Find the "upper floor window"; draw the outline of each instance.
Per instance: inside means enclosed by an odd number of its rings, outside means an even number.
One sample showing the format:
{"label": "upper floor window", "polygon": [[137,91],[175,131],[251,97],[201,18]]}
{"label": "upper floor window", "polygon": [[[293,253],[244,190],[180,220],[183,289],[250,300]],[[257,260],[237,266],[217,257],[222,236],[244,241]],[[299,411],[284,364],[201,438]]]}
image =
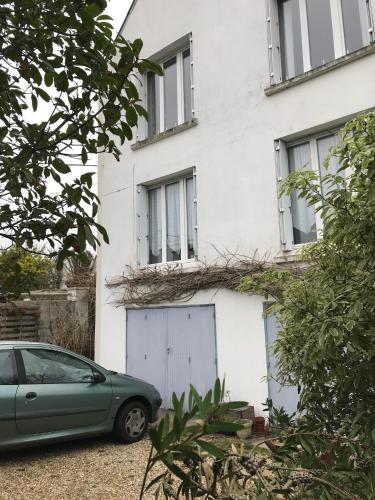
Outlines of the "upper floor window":
{"label": "upper floor window", "polygon": [[[335,59],[357,50],[369,44],[373,33],[371,4],[372,0],[278,0],[275,15],[278,19],[279,27],[279,36],[281,59],[281,79],[286,80],[327,63]],[[278,66],[275,60],[273,70]],[[274,50],[272,56],[277,57]]]}
{"label": "upper floor window", "polygon": [[147,74],[147,107],[149,115],[148,126],[148,137],[151,137],[161,132],[168,130],[186,122],[191,121],[192,117],[192,88],[190,47],[185,47],[174,54],[159,62],[163,68],[164,76],[159,76],[151,73]]}
{"label": "upper floor window", "polygon": [[[276,147],[279,154],[279,179],[280,181],[290,173],[302,169],[314,170],[322,180],[326,174],[337,174],[339,166],[336,156],[331,158],[327,169],[324,163],[329,154],[331,147],[337,144],[337,135],[333,133],[324,133],[320,135],[308,138],[298,142],[289,144],[281,143]],[[320,231],[323,227],[323,223],[321,219],[320,213],[316,213],[316,207],[308,205],[306,199],[300,198],[298,192],[294,192],[290,197],[284,196],[280,201],[280,205],[282,242],[285,249],[290,249],[295,245],[311,242],[316,240]],[[321,181],[321,192],[324,197],[332,187]]]}

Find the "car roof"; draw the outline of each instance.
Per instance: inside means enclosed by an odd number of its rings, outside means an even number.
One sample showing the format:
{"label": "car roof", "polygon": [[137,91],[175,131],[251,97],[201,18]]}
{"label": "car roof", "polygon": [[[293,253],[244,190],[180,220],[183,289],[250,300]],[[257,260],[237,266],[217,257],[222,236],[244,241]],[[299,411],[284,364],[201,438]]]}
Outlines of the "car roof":
{"label": "car roof", "polygon": [[3,346],[21,346],[46,347],[50,346],[57,347],[59,346],[54,346],[53,344],[38,342],[24,341],[20,340],[16,341],[8,340],[2,341],[0,341],[0,347]]}

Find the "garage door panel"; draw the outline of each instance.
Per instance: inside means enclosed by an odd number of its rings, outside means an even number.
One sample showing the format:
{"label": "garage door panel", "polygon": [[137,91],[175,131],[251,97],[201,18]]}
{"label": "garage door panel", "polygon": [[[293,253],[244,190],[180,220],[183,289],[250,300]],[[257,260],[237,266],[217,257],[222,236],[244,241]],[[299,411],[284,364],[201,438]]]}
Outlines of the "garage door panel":
{"label": "garage door panel", "polygon": [[188,308],[169,308],[167,316],[168,359],[167,362],[167,386],[169,398],[167,407],[172,408],[172,394],[175,393],[180,398],[184,391],[187,395],[189,391],[190,381],[190,365],[189,338],[191,331],[191,323]]}
{"label": "garage door panel", "polygon": [[127,373],[135,377],[140,378],[154,385],[159,391],[164,401],[166,397],[166,374],[163,368],[165,364],[166,360],[167,338],[165,326],[166,320],[166,313],[165,309],[141,309],[139,310],[128,310],[127,319]]}
{"label": "garage door panel", "polygon": [[269,378],[268,382],[269,394],[269,398],[272,399],[273,406],[277,408],[283,407],[288,414],[294,413],[297,409],[297,405],[299,400],[298,389],[294,386],[282,386],[276,381],[278,372],[277,367],[277,360],[273,348],[273,344],[277,337],[278,332],[281,328],[279,323],[275,314],[266,315],[266,338],[267,360],[267,369]]}
{"label": "garage door panel", "polygon": [[206,394],[209,390],[213,388],[217,375],[216,344],[215,321],[215,306],[208,306],[206,307],[200,307],[192,308],[191,315],[190,346],[191,368],[191,383],[197,390],[201,394]]}

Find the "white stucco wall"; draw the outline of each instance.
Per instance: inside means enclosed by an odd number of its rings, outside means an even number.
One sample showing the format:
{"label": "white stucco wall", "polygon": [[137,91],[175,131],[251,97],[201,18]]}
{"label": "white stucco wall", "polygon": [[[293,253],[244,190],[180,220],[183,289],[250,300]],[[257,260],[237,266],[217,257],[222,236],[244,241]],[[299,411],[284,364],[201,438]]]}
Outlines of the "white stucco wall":
{"label": "white stucco wall", "polygon": [[[295,138],[342,123],[349,117],[375,106],[375,53],[273,95],[266,96],[264,90],[269,84],[265,1],[261,0],[188,0],[138,0],[125,26],[125,34],[130,40],[140,36],[144,42],[144,56],[148,57],[189,33],[193,36],[194,84],[195,115],[200,123],[195,127],[133,152],[127,143],[120,163],[109,157],[102,157],[99,169],[99,194],[101,198],[100,221],[108,230],[111,245],[100,248],[98,261],[97,360],[107,366],[121,371],[125,366],[125,310],[111,305],[112,296],[105,285],[106,281],[123,273],[127,265],[136,265],[136,185],[196,166],[197,179],[198,217],[198,253],[201,260],[217,259],[217,249],[250,254],[257,250],[271,258],[280,252],[280,243],[274,150],[274,140]],[[258,408],[266,398],[266,384],[259,381],[266,373],[262,311],[262,299],[221,291],[212,299],[216,305],[220,375],[225,373],[233,398],[252,398]],[[207,295],[199,294],[190,303],[207,303]]]}

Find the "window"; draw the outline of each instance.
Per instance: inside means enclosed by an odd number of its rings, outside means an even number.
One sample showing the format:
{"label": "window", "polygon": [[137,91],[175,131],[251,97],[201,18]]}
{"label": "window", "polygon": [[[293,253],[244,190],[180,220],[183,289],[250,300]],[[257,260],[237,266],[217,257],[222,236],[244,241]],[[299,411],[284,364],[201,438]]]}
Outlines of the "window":
{"label": "window", "polygon": [[[287,145],[283,143],[277,144],[276,149],[278,156],[278,180],[282,181],[288,174],[297,170],[306,169],[310,169],[316,171],[322,180],[328,173],[336,175],[339,167],[337,159],[332,157],[328,165],[324,163],[330,152],[330,148],[337,143],[337,136],[332,133],[327,133]],[[284,249],[290,250],[295,245],[316,241],[319,231],[323,226],[319,213],[317,214],[314,206],[309,206],[304,198],[299,198],[299,193],[295,192],[289,197],[283,196],[280,201],[281,227],[281,238]],[[333,187],[322,182],[321,187],[322,196],[325,196]]]}
{"label": "window", "polygon": [[192,97],[191,64],[190,49],[186,48],[177,52],[176,54],[165,59],[160,62],[164,73],[162,77],[149,73],[147,75],[147,106],[149,115],[148,128],[148,137],[151,137],[159,133],[175,127],[181,124],[192,120]]}
{"label": "window", "polygon": [[180,179],[150,187],[147,191],[148,217],[148,253],[147,264],[153,264],[167,262],[184,261],[195,258],[196,254],[196,208],[194,176],[191,175]]}
{"label": "window", "polygon": [[[316,68],[344,55],[357,50],[369,44],[373,35],[371,3],[374,0],[277,0],[277,9],[270,10],[278,20],[279,26],[278,41],[275,32],[270,29],[270,37],[275,46],[279,43],[281,48],[281,74],[279,79],[287,80],[312,69]],[[272,49],[272,42],[270,46],[274,58],[278,56],[278,51]],[[273,61],[272,68],[278,68],[277,61]],[[272,79],[277,76],[272,73]],[[268,0],[272,3],[276,0]]]}
{"label": "window", "polygon": [[26,349],[21,351],[24,364],[27,384],[54,384],[77,383],[89,383],[92,381],[93,373],[91,366],[79,359],[61,352],[49,350],[37,349]]}
{"label": "window", "polygon": [[16,371],[12,354],[11,350],[0,350],[0,385],[17,385],[17,380]]}

